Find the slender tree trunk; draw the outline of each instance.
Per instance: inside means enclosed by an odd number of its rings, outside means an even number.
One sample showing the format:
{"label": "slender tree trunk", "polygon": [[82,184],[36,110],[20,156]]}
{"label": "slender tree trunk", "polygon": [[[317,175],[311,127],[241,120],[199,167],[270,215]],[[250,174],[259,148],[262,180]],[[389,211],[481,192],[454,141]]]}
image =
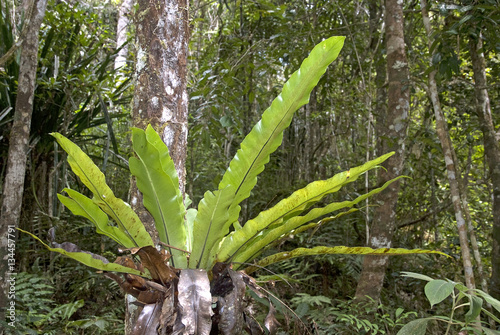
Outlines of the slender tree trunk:
{"label": "slender tree trunk", "polygon": [[[187,80],[187,63],[189,32],[188,25],[188,0],[166,0],[160,1],[138,0],[138,8],[135,16],[136,32],[136,48],[137,52],[136,67],[136,86],[134,94],[133,115],[133,126],[143,129],[149,124],[153,126],[167,146],[176,168],[182,193],[185,193],[185,164],[187,148],[187,125],[188,107]],[[131,187],[131,204],[155,242],[159,241],[152,217],[142,205],[142,196],[133,180]],[[132,334],[136,312],[127,297],[126,334]]]}
{"label": "slender tree trunk", "polygon": [[[394,155],[385,164],[386,169],[380,171],[378,183],[381,184],[401,175],[403,167],[405,151],[405,142],[409,108],[409,72],[405,49],[403,15],[402,2],[397,0],[386,0],[386,12],[385,16],[386,24],[387,60],[388,86],[388,107],[384,123],[378,116],[377,123],[382,152],[396,151]],[[369,246],[373,248],[391,247],[392,238],[395,228],[396,210],[399,188],[399,182],[396,181],[390,185],[386,191],[378,195],[376,201],[378,206],[375,211],[369,242]],[[375,301],[379,298],[383,283],[388,262],[388,257],[364,256],[363,268],[356,292],[356,298],[372,297]]]}
{"label": "slender tree trunk", "polygon": [[476,111],[483,134],[484,148],[486,159],[489,169],[491,181],[493,189],[493,216],[492,251],[492,271],[490,283],[490,291],[493,297],[500,300],[500,145],[496,137],[491,111],[490,103],[487,88],[486,71],[486,67],[482,46],[481,34],[478,34],[478,40],[471,38],[469,42],[469,47],[474,73],[476,105]]}
{"label": "slender tree trunk", "polygon": [[[15,274],[16,270],[15,257],[16,253],[15,246],[17,234],[14,228],[18,227],[21,210],[26,166],[26,160],[29,147],[29,139],[33,106],[38,59],[39,31],[45,12],[47,0],[34,0],[33,15],[26,36],[21,45],[21,53],[17,95],[15,108],[14,119],[9,139],[9,146],[7,167],[3,190],[0,221],[0,281],[1,285],[0,296],[0,317],[3,321],[7,315],[7,322],[14,321],[11,325],[15,325],[15,300],[9,296],[9,289],[15,286]],[[32,1],[26,0],[22,3],[25,9],[29,8]],[[5,308],[10,308],[7,314]]]}
{"label": "slender tree trunk", "polygon": [[118,15],[117,30],[116,47],[118,48],[122,47],[119,51],[115,60],[114,68],[117,69],[125,66],[127,58],[128,50],[127,45],[123,46],[127,39],[127,28],[130,24],[130,20],[129,15],[131,15],[131,11],[133,3],[133,0],[123,0],[120,5]]}
{"label": "slender tree trunk", "polygon": [[[437,71],[434,70],[429,73],[429,82],[428,93],[431,99],[435,114],[436,124],[436,131],[440,140],[445,160],[450,189],[460,241],[466,286],[471,290],[475,288],[475,282],[470,253],[467,230],[467,226],[464,217],[461,200],[462,196],[459,186],[458,178],[460,178],[460,174],[458,173],[455,159],[454,150],[448,130],[444,114],[441,108],[435,76]],[[427,33],[429,50],[431,49],[431,28],[429,16],[427,10],[427,5],[425,0],[421,0],[422,15],[425,29]]]}

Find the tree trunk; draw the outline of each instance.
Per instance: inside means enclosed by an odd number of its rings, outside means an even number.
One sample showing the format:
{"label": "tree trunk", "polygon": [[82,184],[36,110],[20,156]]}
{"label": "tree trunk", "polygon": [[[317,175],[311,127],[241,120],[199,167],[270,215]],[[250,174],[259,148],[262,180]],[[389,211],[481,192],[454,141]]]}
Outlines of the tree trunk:
{"label": "tree trunk", "polygon": [[[144,130],[149,123],[153,126],[167,146],[176,168],[182,193],[185,193],[185,165],[187,146],[187,127],[188,105],[187,82],[187,62],[189,31],[188,26],[188,0],[174,0],[158,1],[138,0],[138,8],[135,16],[137,57],[136,62],[136,85],[134,94],[133,113],[133,126]],[[138,190],[134,180],[132,181],[130,195],[132,208],[136,211],[156,244],[159,240],[152,217],[142,205],[142,196]],[[126,334],[131,334],[135,321],[134,316],[136,312],[127,298]]]}
{"label": "tree trunk", "polygon": [[[188,28],[188,5],[186,0],[170,0],[158,3],[145,0],[140,0],[136,16],[136,32],[137,36],[136,45],[137,52],[136,69],[136,86],[134,94],[133,115],[133,126],[144,130],[149,123],[153,126],[168,147],[179,177],[180,188],[183,194],[185,190],[185,164],[187,145],[187,116],[188,112],[187,76]],[[150,233],[155,231],[153,220],[143,207],[138,213],[141,219],[147,225],[147,229]],[[142,205],[142,197],[133,185],[131,195],[131,204],[135,210]],[[159,240],[152,238],[155,242]]]}
{"label": "tree trunk", "polygon": [[[454,151],[445,117],[441,108],[436,80],[436,70],[432,70],[429,74],[429,84],[428,93],[431,99],[434,110],[434,114],[436,119],[436,132],[438,135],[446,164],[446,169],[450,186],[451,197],[455,214],[455,218],[457,221],[458,234],[460,241],[460,249],[462,252],[462,258],[464,269],[465,283],[469,289],[473,290],[475,288],[474,273],[470,256],[469,241],[467,234],[467,227],[465,222],[461,200],[463,196],[460,191],[458,179],[460,178],[460,174],[457,168]],[[432,34],[431,30],[431,26],[427,9],[427,4],[425,0],[421,0],[422,14],[425,29],[427,33],[429,50],[431,50],[432,43],[431,38]]]}
{"label": "tree trunk", "polygon": [[493,297],[500,300],[500,146],[497,140],[491,112],[491,108],[487,89],[486,72],[486,68],[484,56],[482,52],[482,44],[481,35],[479,32],[477,40],[471,37],[469,43],[469,47],[473,68],[475,85],[476,111],[480,124],[481,129],[483,133],[484,149],[486,155],[486,159],[489,169],[491,181],[493,189],[493,215],[492,250],[491,261],[492,259],[492,271],[490,283],[490,292]]}
{"label": "tree trunk", "polygon": [[[381,184],[401,175],[403,167],[405,151],[405,142],[409,108],[409,71],[405,52],[403,14],[402,2],[397,0],[386,0],[386,12],[385,16],[386,24],[387,60],[388,86],[388,104],[387,115],[377,115],[378,137],[381,141],[381,149],[383,153],[395,150],[395,154],[385,163],[385,169],[380,171],[378,182]],[[396,209],[400,182],[396,181],[389,186],[387,190],[378,195],[376,201],[378,206],[374,213],[373,224],[369,241],[369,246],[373,248],[391,247],[392,237],[395,229]],[[363,268],[356,292],[356,298],[372,297],[375,301],[379,298],[383,283],[388,262],[388,257],[364,256]]]}
{"label": "tree trunk", "polygon": [[[470,253],[466,223],[464,217],[461,201],[462,196],[460,191],[458,179],[460,175],[457,170],[454,151],[447,127],[445,117],[441,108],[435,76],[437,71],[433,69],[429,74],[429,82],[428,93],[431,99],[435,114],[436,124],[436,131],[439,137],[444,156],[452,200],[459,234],[460,246],[462,256],[466,286],[471,290],[475,288],[475,282]],[[425,0],[421,0],[422,15],[425,29],[427,33],[429,50],[431,50],[431,28]]]}
{"label": "tree trunk", "polygon": [[117,56],[115,60],[114,68],[117,69],[125,66],[127,58],[128,50],[127,45],[123,46],[127,39],[127,29],[130,21],[129,16],[131,13],[133,2],[132,0],[123,0],[119,7],[117,27],[116,47],[121,48],[118,52]]}
{"label": "tree trunk", "polygon": [[[10,135],[7,167],[3,190],[0,221],[0,281],[1,285],[0,296],[0,317],[3,321],[5,316],[15,327],[15,300],[9,297],[9,289],[15,285],[15,274],[16,270],[15,257],[16,252],[15,247],[17,234],[15,228],[18,227],[21,210],[28,149],[36,79],[38,59],[39,31],[45,12],[47,0],[34,0],[33,15],[25,38],[22,43],[21,48],[20,68],[14,118]],[[30,6],[32,1],[26,0],[22,2],[25,10]],[[5,308],[11,308],[7,314]]]}

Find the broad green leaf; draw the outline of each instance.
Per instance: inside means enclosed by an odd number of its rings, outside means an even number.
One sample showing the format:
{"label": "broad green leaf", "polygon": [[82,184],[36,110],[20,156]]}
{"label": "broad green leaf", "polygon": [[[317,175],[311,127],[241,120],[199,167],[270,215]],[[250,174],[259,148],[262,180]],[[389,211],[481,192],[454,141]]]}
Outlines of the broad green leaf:
{"label": "broad green leaf", "polygon": [[404,326],[398,331],[397,335],[425,335],[427,327],[428,322],[432,319],[428,318],[425,318],[421,319],[413,320]]}
{"label": "broad green leaf", "polygon": [[229,186],[224,189],[213,192],[208,191],[204,194],[204,198],[200,202],[198,208],[198,212],[194,220],[193,227],[193,247],[189,262],[189,268],[199,268],[208,269],[207,265],[211,265],[216,255],[208,251],[213,249],[214,245],[218,245],[222,239],[229,231],[230,222],[227,220],[229,215],[228,210],[231,204],[234,194],[234,188]]}
{"label": "broad green leaf", "polygon": [[331,247],[320,246],[312,248],[298,248],[288,252],[281,252],[264,258],[256,263],[257,266],[251,266],[243,270],[248,274],[252,273],[260,267],[265,267],[272,264],[293,258],[299,257],[316,255],[335,254],[371,255],[386,256],[417,254],[439,254],[447,256],[441,252],[428,250],[416,249],[392,248],[384,248],[374,249],[367,247],[351,247],[341,246]]}
{"label": "broad green leaf", "polygon": [[481,313],[483,301],[482,299],[474,295],[470,295],[469,297],[470,305],[469,311],[466,313],[465,318],[466,323],[470,323],[475,321],[477,317]]}
{"label": "broad green leaf", "polygon": [[407,277],[424,280],[429,282],[433,280],[435,280],[434,279],[425,275],[424,275],[417,273],[403,271],[401,274],[402,276]]}
{"label": "broad green leaf", "polygon": [[[294,216],[285,221],[284,218],[288,213],[282,213],[282,217],[276,216],[274,210],[276,206],[259,214],[256,218],[245,223],[242,229],[235,231],[223,241],[217,256],[217,261],[222,261],[231,260],[235,262],[247,262],[254,258],[258,253],[270,244],[284,235],[303,225],[320,217],[341,209],[351,207],[364,200],[370,196],[383,190],[393,181],[389,181],[381,187],[359,197],[352,201],[335,202],[321,208],[313,208],[305,216]],[[348,181],[346,172],[339,174],[342,178],[333,177],[332,188],[337,190]],[[314,182],[304,188],[306,189],[318,182]],[[304,193],[314,193],[313,190]],[[295,194],[305,189],[293,193]]]}
{"label": "broad green leaf", "polygon": [[87,266],[103,271],[115,272],[128,273],[146,277],[147,274],[131,268],[127,267],[114,263],[107,263],[103,262],[103,260],[93,257],[92,254],[85,252],[69,252],[61,248],[53,248],[48,245],[32,233],[23,230],[18,228],[18,230],[29,235],[44,245],[48,250],[62,254],[79,262]]}
{"label": "broad green leaf", "polygon": [[85,217],[95,225],[97,233],[103,234],[114,240],[121,245],[127,248],[131,248],[135,246],[131,239],[122,231],[117,227],[109,226],[109,220],[107,215],[90,199],[76,191],[66,188],[62,190],[70,196],[68,197],[58,194],[58,198],[73,214]]}
{"label": "broad green leaf", "polygon": [[112,191],[106,183],[104,174],[100,171],[90,158],[76,145],[68,139],[58,133],[50,134],[55,137],[60,146],[68,153],[68,162],[74,172],[93,194],[93,200],[104,212],[110,216],[117,225],[130,239],[136,247],[140,247],[154,244],[137,215],[127,203],[120,199],[115,197]]}
{"label": "broad green leaf", "polygon": [[[149,124],[146,131],[136,128],[132,128],[132,138],[133,148],[137,156],[129,158],[129,167],[131,172],[136,178],[138,189],[142,192],[144,206],[153,216],[160,240],[166,244],[183,250],[187,249],[187,240],[184,222],[185,210],[182,195],[179,188],[178,179],[174,164],[168,153],[168,148]],[[170,248],[167,248],[172,255],[172,266],[183,268],[188,264],[185,254],[181,251]]]}
{"label": "broad green leaf", "polygon": [[310,93],[326,70],[327,66],[336,59],[343,45],[345,37],[332,37],[315,46],[308,57],[303,62],[301,66],[284,85],[281,94],[274,100],[269,108],[263,113],[262,118],[253,128],[243,141],[240,148],[231,162],[219,185],[219,191],[230,185],[234,188],[234,196],[230,207],[228,220],[232,223],[237,220],[239,212],[239,204],[249,196],[257,181],[257,176],[264,170],[264,166],[269,160],[269,156],[281,145],[284,129],[289,126],[295,111],[308,102]]}
{"label": "broad green leaf", "polygon": [[500,312],[500,301],[494,298],[490,295],[480,290],[475,290],[476,294],[479,296],[480,296],[488,303],[499,312]]}
{"label": "broad green leaf", "polygon": [[431,305],[431,309],[435,304],[439,303],[451,295],[455,287],[455,283],[443,280],[437,279],[433,280],[426,284],[425,289],[425,293]]}

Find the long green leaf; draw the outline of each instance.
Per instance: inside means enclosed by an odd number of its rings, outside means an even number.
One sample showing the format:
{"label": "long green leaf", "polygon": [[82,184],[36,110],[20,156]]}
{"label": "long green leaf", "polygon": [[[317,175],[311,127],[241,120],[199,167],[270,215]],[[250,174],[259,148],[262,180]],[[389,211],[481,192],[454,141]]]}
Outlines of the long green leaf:
{"label": "long green leaf", "polygon": [[[383,190],[390,182],[385,185],[381,188],[374,190],[352,201],[331,204],[323,208],[314,209],[305,216],[297,218],[295,217],[321,199],[326,195],[337,191],[343,186],[355,180],[363,173],[377,166],[392,155],[394,153],[389,153],[371,161],[363,165],[338,174],[327,180],[313,182],[302,189],[295,192],[289,197],[281,201],[275,206],[270,209],[260,213],[257,217],[249,221],[240,229],[236,230],[224,239],[219,251],[213,249],[212,253],[217,253],[217,261],[226,261],[235,255],[241,249],[248,253],[253,251],[245,251],[249,248],[248,243],[255,239],[262,242],[262,247],[273,242],[271,238],[278,239],[281,234],[287,233],[303,224],[316,219],[318,217],[346,207],[351,207],[367,197]],[[269,235],[267,239],[263,240],[263,230],[274,227],[278,227],[273,236]]]}
{"label": "long green leaf", "polygon": [[189,268],[199,268],[208,269],[207,265],[210,265],[215,258],[214,254],[209,252],[214,246],[219,244],[222,239],[229,231],[229,227],[225,224],[229,215],[228,210],[232,201],[234,193],[234,188],[229,186],[224,189],[213,192],[207,191],[198,206],[198,212],[194,220],[193,229],[193,249],[190,257]]}
{"label": "long green leaf", "polygon": [[[236,255],[231,255],[230,258],[236,262],[248,262],[264,248],[284,235],[289,233],[306,223],[333,212],[345,208],[349,208],[368,198],[369,197],[382,191],[393,182],[401,177],[387,182],[381,187],[373,190],[366,194],[362,195],[351,201],[335,202],[321,208],[315,208],[308,212],[306,215],[293,217],[278,226],[273,226],[263,231],[246,246],[237,251]],[[234,233],[236,235],[245,228]]]}
{"label": "long green leaf", "polygon": [[249,196],[257,181],[257,176],[264,170],[264,166],[269,160],[270,155],[282,144],[283,131],[290,125],[294,112],[309,101],[309,96],[312,90],[317,84],[320,78],[325,72],[328,65],[336,59],[343,45],[345,37],[332,37],[316,45],[308,57],[303,62],[299,70],[294,73],[284,85],[281,94],[274,100],[269,108],[263,113],[262,118],[253,128],[243,141],[240,148],[231,162],[219,185],[219,190],[223,189],[230,185],[234,187],[235,193],[230,209],[228,220],[232,223],[236,220],[239,214],[239,204]]}
{"label": "long green leaf", "polygon": [[61,248],[53,248],[48,245],[32,233],[23,230],[18,228],[18,230],[29,235],[44,245],[48,250],[62,254],[79,262],[85,265],[99,270],[113,272],[129,273],[145,277],[148,275],[132,268],[127,267],[114,263],[107,263],[102,260],[98,258],[93,257],[92,253],[82,252],[70,252],[65,250]]}
{"label": "long green leaf", "polygon": [[340,246],[332,247],[318,246],[320,247],[308,248],[298,248],[291,251],[278,253],[265,258],[256,263],[257,266],[250,266],[244,270],[247,274],[251,273],[261,267],[264,267],[274,263],[297,257],[317,255],[336,254],[372,255],[387,256],[417,254],[440,254],[450,257],[442,252],[418,249],[388,248],[373,249],[368,247],[352,247]]}
{"label": "long green leaf", "polygon": [[60,146],[68,153],[68,161],[73,171],[90,190],[93,194],[93,201],[107,214],[114,220],[117,225],[130,239],[136,247],[140,247],[149,245],[153,245],[152,239],[145,229],[137,214],[132,210],[130,206],[120,199],[115,197],[111,189],[107,186],[104,175],[93,162],[79,147],[59,133],[50,134],[55,137]]}
{"label": "long green leaf", "polygon": [[95,225],[97,233],[103,234],[111,238],[126,248],[131,248],[135,246],[131,239],[117,227],[110,226],[108,216],[90,199],[76,191],[66,188],[62,190],[70,196],[68,197],[58,194],[58,198],[73,214],[85,217]]}
{"label": "long green leaf", "polygon": [[[186,212],[179,186],[178,179],[174,164],[168,153],[168,149],[154,129],[148,125],[146,131],[136,128],[132,128],[132,138],[133,148],[137,156],[129,159],[130,172],[136,177],[138,189],[142,192],[144,206],[152,214],[161,241],[171,246],[185,250],[187,246],[187,241],[184,217]],[[172,256],[172,266],[184,268],[187,264],[186,256],[181,250],[169,249]]]}

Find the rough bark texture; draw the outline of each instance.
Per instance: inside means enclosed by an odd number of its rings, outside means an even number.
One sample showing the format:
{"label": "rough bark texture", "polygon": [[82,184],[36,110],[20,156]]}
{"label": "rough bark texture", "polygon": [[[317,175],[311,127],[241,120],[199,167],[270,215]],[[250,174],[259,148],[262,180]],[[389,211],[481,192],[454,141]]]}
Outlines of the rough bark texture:
{"label": "rough bark texture", "polygon": [[[457,171],[453,145],[452,144],[444,114],[441,108],[437,85],[435,77],[437,71],[434,70],[429,73],[429,81],[428,93],[432,102],[436,121],[436,131],[439,137],[445,161],[448,179],[450,185],[450,189],[459,235],[464,271],[465,281],[468,288],[475,289],[475,282],[470,253],[467,230],[467,226],[465,220],[461,200],[463,196],[460,191],[459,184],[460,175]],[[424,25],[428,36],[428,41],[429,49],[431,49],[431,28],[425,0],[421,0],[422,13]]]}
{"label": "rough bark texture", "polygon": [[[157,131],[168,147],[179,177],[180,189],[184,195],[185,189],[185,165],[187,145],[187,122],[188,110],[187,77],[187,63],[189,32],[188,25],[188,0],[163,0],[159,1],[139,0],[137,11],[135,15],[137,56],[136,63],[136,86],[134,94],[133,115],[133,126],[144,130],[149,123]],[[133,180],[130,194],[132,207],[138,214],[156,244],[158,237],[152,217],[142,205],[142,197]],[[133,314],[126,316],[125,334],[131,334],[134,323]],[[128,303],[127,313],[133,313],[132,306]]]}
{"label": "rough bark texture", "polygon": [[500,300],[500,144],[496,138],[491,111],[490,102],[487,89],[486,72],[486,68],[484,56],[482,52],[482,42],[480,33],[478,39],[470,39],[469,47],[474,73],[476,104],[476,110],[483,135],[484,149],[489,170],[493,191],[493,215],[492,250],[492,271],[490,283],[490,292],[493,297]]}
{"label": "rough bark texture", "polygon": [[[47,0],[37,0],[34,2],[33,15],[26,36],[21,46],[20,70],[19,74],[17,95],[13,122],[9,140],[9,148],[6,174],[4,183],[0,221],[0,281],[1,285],[0,296],[0,318],[4,318],[5,307],[15,301],[8,298],[7,293],[10,286],[8,281],[16,269],[15,265],[12,261],[15,255],[15,241],[13,228],[18,227],[21,209],[26,167],[26,161],[29,145],[29,140],[37,69],[39,37],[39,31],[45,12]],[[27,9],[31,1],[25,0],[23,5]]]}
{"label": "rough bark texture", "polygon": [[117,69],[125,66],[127,61],[128,47],[123,45],[127,40],[127,28],[129,25],[130,20],[129,15],[131,15],[131,11],[133,3],[133,0],[123,0],[119,8],[118,16],[117,29],[116,47],[121,48],[118,53],[116,58],[114,67]]}
{"label": "rough bark texture", "polygon": [[[404,161],[405,147],[404,143],[406,135],[409,107],[409,73],[405,50],[403,27],[403,2],[395,0],[387,0],[385,17],[386,27],[387,59],[388,87],[388,105],[387,114],[377,113],[377,137],[382,139],[380,144],[381,152],[395,151],[395,155],[388,160],[385,165],[386,170],[381,170],[377,181],[381,184],[401,175]],[[399,182],[394,182],[385,191],[378,195],[375,202],[378,206],[374,213],[373,223],[369,240],[369,246],[373,248],[391,247],[393,233],[395,229],[396,209],[399,187]],[[356,298],[361,298],[369,296],[377,300],[382,288],[388,261],[388,257],[364,256],[363,268],[356,292]]]}
{"label": "rough bark texture", "polygon": [[[173,159],[179,176],[180,188],[184,195],[185,183],[185,165],[187,142],[187,113],[188,98],[186,86],[187,76],[188,28],[188,4],[186,0],[176,0],[154,1],[140,0],[136,16],[136,47],[137,51],[136,70],[136,86],[134,94],[133,117],[133,126],[143,129],[150,123],[166,144]],[[142,221],[147,225],[147,229],[150,233],[155,231],[152,218],[142,206],[142,197],[133,184],[131,195],[131,206],[137,210]]]}

